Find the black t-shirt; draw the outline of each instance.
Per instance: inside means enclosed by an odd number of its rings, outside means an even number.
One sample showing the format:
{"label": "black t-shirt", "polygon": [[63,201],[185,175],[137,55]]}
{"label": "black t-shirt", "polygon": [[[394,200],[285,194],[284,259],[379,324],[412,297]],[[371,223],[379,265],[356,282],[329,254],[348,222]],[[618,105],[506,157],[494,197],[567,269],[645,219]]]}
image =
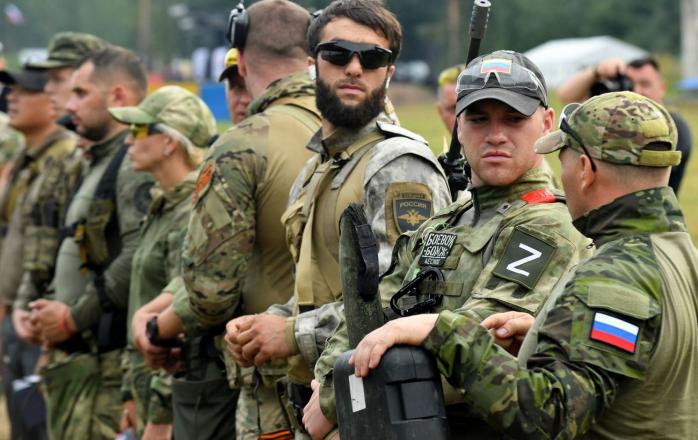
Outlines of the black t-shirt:
{"label": "black t-shirt", "polygon": [[677,113],[671,111],[670,113],[677,127],[678,137],[677,146],[677,150],[682,152],[682,157],[679,165],[672,167],[669,182],[669,186],[673,188],[674,192],[678,194],[679,189],[691,151],[692,141],[692,136],[688,125],[684,118]]}

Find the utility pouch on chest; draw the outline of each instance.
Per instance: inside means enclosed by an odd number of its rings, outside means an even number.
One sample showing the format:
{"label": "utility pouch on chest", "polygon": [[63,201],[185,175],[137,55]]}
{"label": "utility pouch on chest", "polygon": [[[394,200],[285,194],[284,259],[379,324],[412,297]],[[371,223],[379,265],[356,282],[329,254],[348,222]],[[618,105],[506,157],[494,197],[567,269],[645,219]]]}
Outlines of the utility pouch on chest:
{"label": "utility pouch on chest", "polygon": [[25,232],[24,261],[24,269],[28,271],[44,274],[49,274],[53,269],[55,263],[55,259],[60,243],[60,231],[56,228],[50,226],[38,225],[27,225]]}
{"label": "utility pouch on chest", "polygon": [[106,240],[107,230],[114,216],[115,210],[115,205],[113,200],[93,200],[90,205],[84,226],[85,237],[84,243],[80,244],[81,248],[85,246],[90,264],[98,266],[106,266],[110,259],[110,254],[108,244]]}
{"label": "utility pouch on chest", "polygon": [[307,217],[303,212],[303,208],[305,197],[301,196],[285,211],[281,217],[281,221],[285,228],[286,240],[287,246],[294,262],[298,262],[303,230],[307,221]]}

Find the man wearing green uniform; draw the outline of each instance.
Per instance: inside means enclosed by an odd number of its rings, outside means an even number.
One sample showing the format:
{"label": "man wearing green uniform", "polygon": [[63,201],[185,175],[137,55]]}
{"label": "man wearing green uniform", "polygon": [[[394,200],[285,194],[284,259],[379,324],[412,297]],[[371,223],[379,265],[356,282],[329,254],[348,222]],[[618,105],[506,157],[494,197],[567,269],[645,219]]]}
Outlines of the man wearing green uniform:
{"label": "man wearing green uniform", "polygon": [[[265,0],[254,4],[245,13],[249,19],[249,27],[244,44],[234,41],[239,48],[237,69],[253,99],[247,111],[250,116],[222,135],[202,164],[193,196],[193,207],[183,249],[183,277],[186,290],[183,296],[176,291],[173,308],[158,315],[157,324],[161,338],[174,337],[182,328],[187,338],[204,334],[221,334],[226,322],[236,316],[262,312],[272,304],[288,301],[293,283],[291,258],[284,246],[284,229],[279,220],[287,204],[291,184],[311,154],[304,147],[320,126],[320,118],[314,103],[314,87],[307,75],[307,53],[305,37],[310,15],[306,10],[286,0]],[[235,422],[238,439],[255,439],[262,435],[289,436],[288,425],[276,395],[274,381],[285,372],[284,365],[266,364],[241,372],[236,369],[231,372],[233,386],[241,388],[236,417],[224,421],[231,426]]]}
{"label": "man wearing green uniform", "polygon": [[[554,111],[548,107],[544,78],[536,66],[524,55],[509,51],[497,51],[474,59],[459,76],[457,91],[458,136],[472,171],[470,197],[460,200],[438,213],[410,235],[403,235],[394,250],[391,268],[382,278],[379,288],[389,319],[412,314],[464,308],[482,319],[496,312],[520,310],[536,315],[560,278],[588,252],[588,241],[574,229],[568,212],[543,164],[543,158],[534,152],[533,143],[551,130]],[[337,356],[350,349],[346,328],[344,324],[329,341],[315,369],[316,378],[321,385],[319,399],[323,412],[330,420],[335,418],[332,372]],[[486,428],[468,420],[462,428],[456,425],[466,412],[456,391],[447,386],[445,396],[452,433],[464,435],[485,435],[481,430]],[[412,293],[402,289],[407,283],[417,288]]]}
{"label": "man wearing green uniform", "polygon": [[693,438],[698,430],[698,377],[693,370],[698,361],[698,258],[673,191],[667,185],[671,166],[678,164],[681,154],[676,151],[677,131],[669,112],[656,102],[629,91],[602,95],[565,109],[559,131],[552,133],[535,144],[541,154],[560,150],[562,180],[576,228],[594,240],[597,248],[593,256],[576,267],[558,285],[528,333],[516,359],[494,344],[492,336],[479,324],[479,317],[465,311],[420,316],[395,321],[369,335],[358,347],[353,359],[357,374],[363,377],[378,364],[381,355],[391,344],[421,344],[435,356],[440,370],[460,390],[469,406],[493,426],[516,438],[597,438],[620,439]]}
{"label": "man wearing green uniform", "polygon": [[46,72],[25,68],[19,72],[0,71],[0,82],[11,86],[8,101],[10,115],[9,124],[21,132],[26,142],[24,147],[12,163],[8,184],[0,194],[0,291],[0,299],[6,314],[3,320],[3,377],[6,382],[6,393],[13,438],[45,438],[45,427],[41,423],[33,432],[25,422],[24,411],[20,408],[27,404],[13,390],[13,380],[21,379],[34,373],[41,348],[19,338],[11,321],[12,309],[22,275],[26,225],[22,214],[31,207],[31,193],[35,191],[40,175],[51,160],[61,161],[76,148],[76,137],[55,122],[55,114],[52,110],[48,94],[43,91],[47,78]]}
{"label": "man wearing green uniform", "polygon": [[72,95],[66,105],[81,135],[95,143],[88,147],[88,164],[67,211],[64,225],[68,234],[59,247],[55,274],[48,291],[56,300],[39,299],[31,304],[34,322],[44,343],[55,348],[51,354],[51,363],[41,372],[46,381],[49,423],[49,430],[53,438],[76,438],[113,439],[117,431],[121,407],[120,387],[122,379],[120,360],[126,337],[125,319],[132,257],[137,244],[139,224],[150,204],[149,190],[153,179],[147,174],[133,171],[125,152],[124,140],[127,134],[126,128],[111,118],[107,107],[134,105],[141,101],[146,92],[147,80],[144,65],[133,53],[125,49],[110,47],[91,55],[78,66],[72,77]]}
{"label": "man wearing green uniform", "polygon": [[379,264],[381,270],[387,269],[393,244],[401,232],[416,228],[437,210],[451,201],[445,178],[433,155],[421,137],[393,124],[387,115],[385,96],[387,85],[395,70],[394,63],[400,51],[402,36],[400,25],[393,14],[376,1],[353,0],[332,3],[312,22],[308,34],[309,46],[313,49],[312,70],[316,73],[317,104],[323,116],[322,127],[307,145],[315,154],[297,178],[292,190],[288,209],[283,216],[288,246],[295,263],[294,295],[290,302],[273,306],[263,314],[242,317],[229,323],[227,336],[232,354],[241,365],[259,364],[268,359],[288,359],[290,366],[285,400],[299,436],[301,428],[301,411],[310,393],[313,366],[326,340],[335,329],[342,312],[338,243],[339,239],[338,220],[349,203],[363,203],[369,220],[380,246]]}

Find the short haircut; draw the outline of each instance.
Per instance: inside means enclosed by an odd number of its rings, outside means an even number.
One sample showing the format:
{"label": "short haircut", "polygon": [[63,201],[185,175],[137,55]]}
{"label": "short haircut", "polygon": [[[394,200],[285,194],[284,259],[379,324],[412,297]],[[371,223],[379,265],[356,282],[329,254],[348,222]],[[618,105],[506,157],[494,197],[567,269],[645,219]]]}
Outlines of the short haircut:
{"label": "short haircut", "polygon": [[655,58],[651,56],[646,57],[637,59],[631,61],[626,65],[631,68],[639,69],[647,65],[651,66],[658,72],[660,72],[659,64]]}
{"label": "short haircut", "polygon": [[335,19],[346,18],[372,29],[389,41],[389,48],[393,54],[392,63],[396,60],[400,53],[402,41],[402,31],[401,26],[394,14],[385,8],[380,0],[336,0],[327,7],[321,13],[311,24],[308,31],[308,42],[311,52],[314,52],[315,48],[320,42],[320,36],[325,26]]}
{"label": "short haircut", "polygon": [[148,83],[147,76],[147,70],[142,60],[133,52],[127,49],[116,46],[109,46],[87,56],[77,64],[76,69],[89,62],[93,64],[94,68],[91,77],[92,80],[112,85],[120,81],[124,81],[128,83],[134,93],[142,99],[146,95]]}
{"label": "short haircut", "polygon": [[249,27],[245,46],[242,52],[253,52],[256,56],[266,59],[281,60],[296,59],[304,61],[309,53],[305,38],[310,18],[309,12],[300,6],[287,0],[263,0],[250,6],[247,10],[249,17]]}

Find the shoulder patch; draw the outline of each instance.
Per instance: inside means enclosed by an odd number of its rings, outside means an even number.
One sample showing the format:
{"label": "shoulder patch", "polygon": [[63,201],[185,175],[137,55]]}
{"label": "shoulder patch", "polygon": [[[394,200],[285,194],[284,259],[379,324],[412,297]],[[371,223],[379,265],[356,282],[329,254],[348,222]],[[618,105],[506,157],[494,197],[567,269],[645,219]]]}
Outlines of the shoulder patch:
{"label": "shoulder patch", "polygon": [[155,182],[149,181],[140,184],[136,189],[134,193],[134,204],[137,210],[141,213],[145,215],[149,210],[152,200],[150,190]]}
{"label": "shoulder patch", "polygon": [[530,290],[534,288],[542,274],[551,260],[556,250],[556,246],[550,244],[518,228],[515,228],[505,247],[501,258],[494,270],[493,274],[501,278],[512,281],[525,287]]}
{"label": "shoulder patch", "polygon": [[381,122],[378,122],[377,125],[380,131],[389,138],[398,136],[402,137],[406,137],[419,142],[426,144],[428,144],[426,140],[421,136],[415,133],[400,126]]}
{"label": "shoulder patch", "polygon": [[192,205],[195,205],[198,201],[201,195],[203,195],[209,186],[212,178],[213,168],[213,163],[209,162],[205,166],[200,173],[195,185],[195,187],[192,198]]}
{"label": "shoulder patch", "polygon": [[443,266],[446,260],[454,246],[457,238],[457,234],[442,232],[430,232],[427,236],[424,242],[420,256],[419,263],[420,266],[428,266],[439,267]]}
{"label": "shoulder patch", "polygon": [[602,342],[630,353],[634,353],[640,327],[625,320],[601,312],[595,312],[590,335],[590,339]]}
{"label": "shoulder patch", "polygon": [[414,182],[393,182],[387,187],[385,205],[386,229],[389,242],[393,245],[400,234],[418,229],[433,214],[432,195],[430,188],[426,185]]}

